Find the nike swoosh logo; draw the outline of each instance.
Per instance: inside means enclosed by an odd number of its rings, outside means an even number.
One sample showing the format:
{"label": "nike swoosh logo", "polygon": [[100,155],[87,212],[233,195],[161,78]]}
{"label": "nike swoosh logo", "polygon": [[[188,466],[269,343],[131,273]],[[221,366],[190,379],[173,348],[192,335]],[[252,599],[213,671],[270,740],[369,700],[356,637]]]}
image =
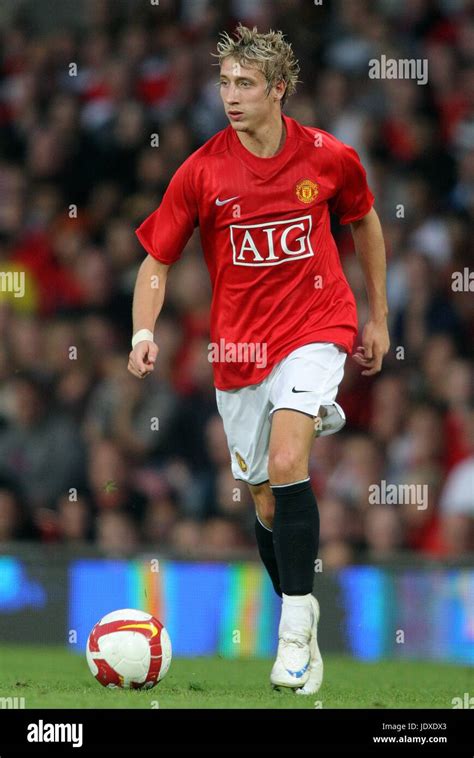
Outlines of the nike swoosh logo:
{"label": "nike swoosh logo", "polygon": [[301,678],[308,669],[308,668],[310,664],[310,660],[309,659],[307,663],[301,670],[297,671],[292,671],[288,669],[285,670],[292,676],[296,678]]}
{"label": "nike swoosh logo", "polygon": [[299,393],[310,392],[313,390],[298,390],[294,387],[293,386],[292,392],[295,393]]}
{"label": "nike swoosh logo", "polygon": [[229,202],[238,198],[240,196],[236,196],[224,200],[220,200],[218,197],[215,201],[216,205],[220,206],[224,205]]}

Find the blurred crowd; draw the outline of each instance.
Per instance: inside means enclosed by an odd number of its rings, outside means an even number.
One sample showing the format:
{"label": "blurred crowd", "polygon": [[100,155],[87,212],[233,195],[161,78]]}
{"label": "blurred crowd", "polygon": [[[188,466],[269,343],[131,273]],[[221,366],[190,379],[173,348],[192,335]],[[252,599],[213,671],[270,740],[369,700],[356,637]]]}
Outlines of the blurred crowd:
{"label": "blurred crowd", "polygon": [[[156,208],[172,174],[186,157],[226,124],[219,96],[214,53],[218,32],[243,24],[284,30],[302,66],[298,91],[284,111],[304,124],[318,126],[356,148],[365,166],[383,225],[387,249],[391,344],[382,375],[367,379],[349,356],[338,400],[349,418],[343,432],[314,442],[310,471],[321,513],[321,557],[325,566],[343,566],[362,559],[384,560],[405,550],[438,559],[474,553],[474,308],[473,249],[474,183],[474,3],[469,0],[324,0],[322,6],[303,0],[145,2],[130,0],[58,3],[58,17],[44,14],[51,2],[17,2],[2,10],[0,82],[0,402],[0,543],[23,538],[74,545],[95,544],[106,555],[133,555],[138,549],[157,546],[183,556],[229,556],[255,552],[253,507],[245,484],[233,480],[223,427],[217,411],[208,353],[210,289],[197,231],[169,276],[165,306],[155,332],[160,351],[155,372],[142,382],[127,373],[134,281],[144,255],[133,230]],[[368,61],[384,54],[389,58],[427,58],[429,82],[368,78]],[[357,298],[361,329],[368,315],[363,280],[349,229],[334,222],[334,231],[347,277]],[[371,484],[427,485],[428,502],[371,502]],[[5,275],[24,272],[24,293],[7,291]],[[455,272],[463,273],[463,286],[453,287]]]}

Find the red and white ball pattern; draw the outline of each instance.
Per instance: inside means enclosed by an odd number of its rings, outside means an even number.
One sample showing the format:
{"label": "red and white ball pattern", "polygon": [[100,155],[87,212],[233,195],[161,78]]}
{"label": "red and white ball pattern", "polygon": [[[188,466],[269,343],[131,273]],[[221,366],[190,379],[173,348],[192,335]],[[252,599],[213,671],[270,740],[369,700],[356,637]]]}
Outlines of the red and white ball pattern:
{"label": "red and white ball pattern", "polygon": [[104,686],[131,689],[146,689],[154,687],[167,673],[171,662],[172,654],[171,642],[166,629],[160,621],[148,613],[133,609],[123,609],[107,614],[94,626],[88,638],[86,654],[88,665],[95,678]]}

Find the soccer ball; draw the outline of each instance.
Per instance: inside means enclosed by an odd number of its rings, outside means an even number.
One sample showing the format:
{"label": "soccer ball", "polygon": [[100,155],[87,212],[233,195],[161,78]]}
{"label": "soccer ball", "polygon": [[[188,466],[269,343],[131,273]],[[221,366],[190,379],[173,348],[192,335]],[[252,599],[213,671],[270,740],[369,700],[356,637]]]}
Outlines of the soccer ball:
{"label": "soccer ball", "polygon": [[172,655],[171,641],[165,628],[159,620],[145,612],[133,609],[123,609],[106,614],[93,628],[88,638],[86,654],[88,665],[94,677],[105,687],[118,687],[128,689],[148,689],[153,687],[164,678],[170,666]]}

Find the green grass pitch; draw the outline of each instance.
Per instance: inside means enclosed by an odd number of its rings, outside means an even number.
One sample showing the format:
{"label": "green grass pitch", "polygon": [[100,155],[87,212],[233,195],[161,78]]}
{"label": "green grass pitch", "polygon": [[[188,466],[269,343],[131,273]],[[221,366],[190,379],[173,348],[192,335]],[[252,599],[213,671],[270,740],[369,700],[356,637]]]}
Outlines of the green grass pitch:
{"label": "green grass pitch", "polygon": [[151,691],[129,691],[104,688],[91,676],[84,656],[73,654],[63,648],[2,645],[0,649],[0,698],[24,698],[24,708],[161,708],[262,708],[267,709],[310,708],[366,708],[375,709],[408,708],[451,709],[453,697],[462,697],[464,692],[474,692],[474,669],[467,666],[421,662],[399,661],[360,662],[347,657],[329,655],[325,656],[325,680],[319,692],[313,696],[297,696],[291,691],[273,691],[268,683],[272,660],[229,660],[216,657],[211,658],[173,659],[168,676]]}

